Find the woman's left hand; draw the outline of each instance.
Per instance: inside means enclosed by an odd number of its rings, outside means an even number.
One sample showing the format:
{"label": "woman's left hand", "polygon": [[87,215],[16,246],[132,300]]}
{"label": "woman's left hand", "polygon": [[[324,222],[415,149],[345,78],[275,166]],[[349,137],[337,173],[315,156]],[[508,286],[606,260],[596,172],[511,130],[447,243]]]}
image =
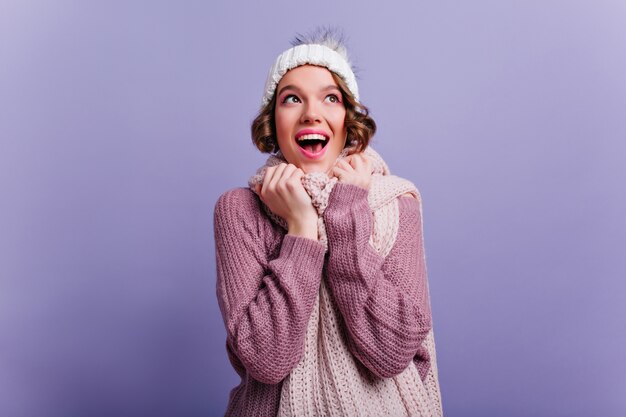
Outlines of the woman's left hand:
{"label": "woman's left hand", "polygon": [[333,175],[338,178],[339,182],[358,186],[369,190],[372,173],[371,163],[363,154],[359,153],[350,155],[342,159],[333,167],[332,172]]}

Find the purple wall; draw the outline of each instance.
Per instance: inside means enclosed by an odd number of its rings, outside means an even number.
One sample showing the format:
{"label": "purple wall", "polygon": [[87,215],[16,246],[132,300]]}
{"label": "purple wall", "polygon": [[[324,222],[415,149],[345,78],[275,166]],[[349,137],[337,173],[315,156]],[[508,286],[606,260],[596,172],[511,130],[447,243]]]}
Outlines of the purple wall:
{"label": "purple wall", "polygon": [[17,417],[98,416],[210,416],[223,414],[229,391],[238,381],[226,358],[224,326],[216,303],[211,211],[218,196],[229,187],[241,186],[264,158],[249,144],[249,125],[258,107],[265,76],[274,56],[289,46],[291,35],[322,23],[343,26],[355,61],[360,68],[360,91],[380,127],[374,143],[396,173],[414,181],[423,193],[426,243],[444,408],[447,416],[626,416],[626,362],[624,358],[626,301],[626,7],[622,1],[412,2],[382,10],[379,3],[320,2],[303,5],[290,2],[213,5],[209,2],[92,2],[7,0],[0,5],[0,415]]}

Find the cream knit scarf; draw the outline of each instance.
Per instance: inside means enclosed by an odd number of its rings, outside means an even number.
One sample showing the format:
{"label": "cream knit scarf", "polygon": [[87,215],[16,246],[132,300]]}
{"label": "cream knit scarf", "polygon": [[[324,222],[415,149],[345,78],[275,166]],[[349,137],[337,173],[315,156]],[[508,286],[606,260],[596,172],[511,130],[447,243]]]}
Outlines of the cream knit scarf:
{"label": "cream knit scarf", "polygon": [[[340,313],[323,278],[317,298],[307,327],[304,354],[300,362],[283,382],[278,416],[339,416],[399,417],[404,416],[442,416],[433,331],[429,332],[424,342],[430,355],[431,365],[426,378],[422,381],[413,361],[401,374],[391,378],[382,379],[363,372],[360,365],[347,348],[345,337],[340,330]],[[397,197],[410,192],[421,201],[418,191],[412,183],[399,177],[391,175],[387,166],[378,153],[369,147],[363,152],[372,163],[373,173],[368,198],[374,221],[370,243],[381,256],[386,257],[393,246],[398,230],[398,208]],[[304,176],[303,184],[319,214],[318,224],[319,240],[327,249],[327,239],[322,216],[327,206],[330,193],[338,178],[330,178],[324,173],[311,173]],[[287,162],[280,153],[269,157],[266,162],[249,181],[250,188],[262,182],[265,171],[268,167]],[[268,215],[286,229],[286,222],[263,205]],[[347,156],[346,149],[338,158]]]}

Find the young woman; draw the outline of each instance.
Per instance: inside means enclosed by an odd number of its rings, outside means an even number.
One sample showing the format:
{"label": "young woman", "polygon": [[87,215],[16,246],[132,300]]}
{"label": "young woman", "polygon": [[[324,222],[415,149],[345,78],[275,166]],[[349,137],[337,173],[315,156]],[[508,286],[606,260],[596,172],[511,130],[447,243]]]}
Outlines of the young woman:
{"label": "young woman", "polygon": [[231,362],[242,382],[231,391],[226,416],[365,416],[442,415],[422,235],[421,201],[417,189],[408,181],[390,174],[382,158],[368,146],[377,126],[359,101],[358,86],[343,45],[328,32],[306,39],[297,39],[293,47],[280,54],[269,72],[261,111],[252,124],[253,141],[259,149],[272,155],[249,181],[249,188],[230,189],[219,198],[214,211],[217,270],[217,295],[227,331],[226,347]]}

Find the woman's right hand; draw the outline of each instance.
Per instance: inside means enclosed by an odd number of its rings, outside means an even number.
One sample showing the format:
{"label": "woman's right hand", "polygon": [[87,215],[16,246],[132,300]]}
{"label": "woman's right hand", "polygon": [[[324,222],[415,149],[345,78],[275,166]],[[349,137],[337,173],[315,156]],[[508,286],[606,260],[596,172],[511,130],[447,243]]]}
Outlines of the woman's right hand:
{"label": "woman's right hand", "polygon": [[318,236],[317,224],[318,218],[317,212],[312,204],[310,196],[303,187],[301,180],[304,175],[303,171],[292,164],[283,163],[268,168],[265,173],[263,183],[256,186],[256,192],[264,203],[269,207],[272,212],[286,220],[289,234],[317,240]]}

